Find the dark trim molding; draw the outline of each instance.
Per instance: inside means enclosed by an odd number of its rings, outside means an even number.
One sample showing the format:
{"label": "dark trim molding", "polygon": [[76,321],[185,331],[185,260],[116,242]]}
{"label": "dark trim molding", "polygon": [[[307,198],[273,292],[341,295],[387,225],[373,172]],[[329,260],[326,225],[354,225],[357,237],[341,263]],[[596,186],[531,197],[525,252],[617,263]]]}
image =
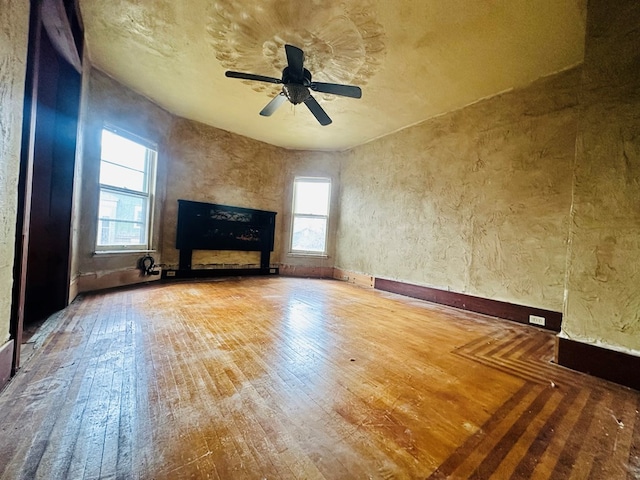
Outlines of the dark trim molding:
{"label": "dark trim molding", "polygon": [[559,365],[623,385],[640,391],[640,356],[638,356],[572,340],[558,336],[556,342],[556,360]]}
{"label": "dark trim molding", "polygon": [[374,288],[415,298],[496,317],[530,325],[529,316],[534,315],[545,318],[545,325],[540,327],[557,332],[561,331],[562,313],[531,307],[513,304],[505,302],[427,287],[390,280],[375,278]]}
{"label": "dark trim molding", "polygon": [[14,340],[12,339],[3,344],[0,348],[0,391],[2,390],[11,377],[13,361],[14,345]]}
{"label": "dark trim molding", "polygon": [[[74,17],[76,14],[74,3],[62,0],[42,0],[41,4],[43,24],[50,38],[56,49],[61,55],[78,73],[82,74],[82,69],[81,52],[79,52],[78,45],[82,45],[83,40],[82,35],[82,31],[74,33],[69,16],[70,12]],[[64,3],[71,4],[69,13],[65,7]]]}

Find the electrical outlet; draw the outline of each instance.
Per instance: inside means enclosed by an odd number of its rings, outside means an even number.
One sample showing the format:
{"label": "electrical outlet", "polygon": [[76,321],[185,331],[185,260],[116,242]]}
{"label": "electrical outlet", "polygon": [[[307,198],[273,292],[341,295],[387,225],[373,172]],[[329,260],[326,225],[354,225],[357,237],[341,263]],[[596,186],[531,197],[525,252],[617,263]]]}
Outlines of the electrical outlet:
{"label": "electrical outlet", "polygon": [[168,270],[166,274],[167,276],[168,277],[174,277],[176,276],[176,272],[174,271],[169,270],[169,272]]}
{"label": "electrical outlet", "polygon": [[545,317],[538,316],[534,315],[529,315],[529,323],[534,324],[534,325],[545,326]]}

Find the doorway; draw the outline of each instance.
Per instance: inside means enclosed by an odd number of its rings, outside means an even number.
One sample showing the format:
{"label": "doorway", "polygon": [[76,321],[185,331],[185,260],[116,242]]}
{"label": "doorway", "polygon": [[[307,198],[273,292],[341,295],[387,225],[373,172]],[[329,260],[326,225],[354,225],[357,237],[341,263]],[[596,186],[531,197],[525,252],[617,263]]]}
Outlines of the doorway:
{"label": "doorway", "polygon": [[[11,334],[15,341],[13,373],[19,368],[21,344],[52,314],[67,306],[69,298],[71,231],[73,188],[81,83],[81,76],[77,63],[74,67],[60,51],[78,48],[75,40],[82,35],[72,35],[69,14],[75,15],[75,9],[70,10],[63,0],[31,1],[31,12],[23,127],[15,267]],[[59,24],[70,28],[66,35],[71,39],[62,50]],[[60,15],[53,30],[44,24],[51,21],[52,9]],[[57,37],[50,36],[47,31],[59,32]]]}

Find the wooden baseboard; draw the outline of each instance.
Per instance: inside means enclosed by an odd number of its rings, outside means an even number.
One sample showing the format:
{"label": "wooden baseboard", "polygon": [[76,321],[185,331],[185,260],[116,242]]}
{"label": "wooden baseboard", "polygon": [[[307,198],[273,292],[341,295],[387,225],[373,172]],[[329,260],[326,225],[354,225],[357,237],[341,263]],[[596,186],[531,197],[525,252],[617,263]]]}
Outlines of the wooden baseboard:
{"label": "wooden baseboard", "polygon": [[339,280],[354,284],[360,286],[371,288],[374,286],[374,277],[371,276],[337,268],[334,267],[333,278]]}
{"label": "wooden baseboard", "polygon": [[142,276],[139,269],[129,268],[128,269],[108,271],[108,272],[83,274],[77,277],[75,291],[76,295],[80,293],[91,292],[129,285],[134,285],[140,283],[146,283],[160,280],[160,275]]}
{"label": "wooden baseboard", "polygon": [[72,303],[79,294],[78,285],[78,275],[76,275],[76,276],[72,278],[70,283],[69,290],[69,295],[68,304]]}
{"label": "wooden baseboard", "polygon": [[0,348],[0,390],[2,390],[11,377],[12,366],[13,360],[14,340],[12,339],[3,344]]}
{"label": "wooden baseboard", "polygon": [[457,308],[530,325],[530,315],[544,318],[545,325],[535,325],[556,332],[561,331],[562,313],[478,297],[395,281],[376,278],[374,288]]}
{"label": "wooden baseboard", "polygon": [[333,267],[312,266],[281,264],[279,267],[279,274],[285,276],[312,278],[333,278]]}
{"label": "wooden baseboard", "polygon": [[630,354],[572,340],[562,337],[556,337],[556,362],[560,365],[623,385],[640,391],[640,357]]}

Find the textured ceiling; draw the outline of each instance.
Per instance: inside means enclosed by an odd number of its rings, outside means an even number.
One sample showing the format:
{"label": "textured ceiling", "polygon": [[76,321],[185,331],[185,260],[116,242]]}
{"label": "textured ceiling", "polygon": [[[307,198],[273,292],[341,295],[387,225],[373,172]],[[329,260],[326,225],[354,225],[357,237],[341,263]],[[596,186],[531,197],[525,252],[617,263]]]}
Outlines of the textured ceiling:
{"label": "textured ceiling", "polygon": [[[296,149],[341,150],[355,146],[512,88],[524,86],[539,78],[577,64],[583,61],[586,0],[256,0],[243,2],[235,0],[80,0],[89,57],[93,65],[175,114],[282,147]],[[281,69],[287,64],[283,45],[288,42],[305,50],[305,66],[312,72],[314,81],[357,84],[363,88],[361,100],[313,93],[334,122],[326,127],[320,126],[304,105],[284,104],[272,117],[263,117],[258,114],[278,91],[278,86],[226,78],[224,72],[228,69],[281,78]]]}

